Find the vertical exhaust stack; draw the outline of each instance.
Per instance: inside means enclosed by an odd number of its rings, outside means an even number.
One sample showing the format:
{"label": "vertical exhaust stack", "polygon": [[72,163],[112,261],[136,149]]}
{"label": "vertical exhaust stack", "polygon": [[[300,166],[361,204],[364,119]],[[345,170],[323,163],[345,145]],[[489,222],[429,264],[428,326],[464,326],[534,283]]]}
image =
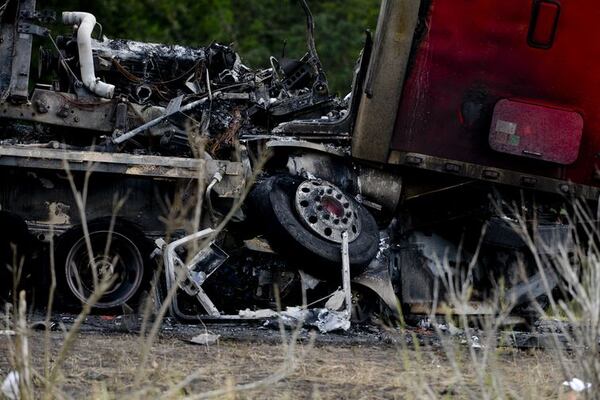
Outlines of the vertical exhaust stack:
{"label": "vertical exhaust stack", "polygon": [[363,159],[380,162],[387,162],[389,147],[394,128],[415,30],[417,25],[421,0],[383,0],[376,30],[373,52],[371,56],[369,67],[353,133],[352,148],[352,156]]}
{"label": "vertical exhaust stack", "polygon": [[81,12],[63,12],[62,16],[64,24],[78,25],[77,39],[80,65],[81,75],[84,86],[92,92],[101,97],[106,98],[113,98],[115,86],[101,81],[95,75],[94,65],[92,52],[91,39],[92,32],[96,24],[96,20],[95,16],[89,13]]}

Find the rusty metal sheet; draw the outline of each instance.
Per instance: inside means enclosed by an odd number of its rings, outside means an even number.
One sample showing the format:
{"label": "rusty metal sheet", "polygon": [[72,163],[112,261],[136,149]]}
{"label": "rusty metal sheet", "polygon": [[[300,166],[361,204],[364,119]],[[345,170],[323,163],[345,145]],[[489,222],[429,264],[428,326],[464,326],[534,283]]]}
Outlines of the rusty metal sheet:
{"label": "rusty metal sheet", "polygon": [[485,181],[496,184],[500,184],[538,190],[550,193],[555,193],[563,195],[583,198],[596,201],[600,193],[600,189],[592,186],[577,184],[563,180],[528,174],[512,170],[496,168],[428,155],[420,153],[392,151],[389,160],[390,164],[404,165],[409,167],[449,174],[460,177]]}
{"label": "rusty metal sheet", "polygon": [[115,102],[97,99],[86,102],[79,99],[73,94],[56,92],[48,90],[35,89],[29,102],[20,104],[14,104],[6,102],[0,105],[0,117],[25,121],[31,121],[58,126],[64,126],[102,132],[112,132],[114,128],[114,120]]}
{"label": "rusty metal sheet", "polygon": [[207,160],[173,157],[142,155],[136,155],[121,153],[106,153],[96,152],[10,146],[0,146],[0,165],[42,169],[63,170],[65,161],[71,170],[84,171],[91,169],[95,172],[110,173],[161,178],[188,179],[201,179],[206,181],[219,171],[224,171],[224,179],[215,186],[215,191],[222,197],[235,197],[240,193],[245,181],[242,163],[217,160]]}

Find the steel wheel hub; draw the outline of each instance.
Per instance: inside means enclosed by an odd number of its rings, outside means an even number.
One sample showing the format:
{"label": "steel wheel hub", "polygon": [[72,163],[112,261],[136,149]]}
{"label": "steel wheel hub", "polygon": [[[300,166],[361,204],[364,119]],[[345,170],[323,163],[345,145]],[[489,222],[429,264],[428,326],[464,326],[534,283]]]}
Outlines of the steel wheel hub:
{"label": "steel wheel hub", "polygon": [[322,238],[338,243],[342,243],[342,233],[347,230],[349,241],[353,241],[360,233],[361,228],[358,214],[358,210],[354,202],[349,199],[341,190],[334,185],[326,181],[316,180],[307,180],[300,184],[296,190],[295,201],[295,207],[300,218],[306,226]]}
{"label": "steel wheel hub", "polygon": [[[65,269],[67,284],[73,295],[82,302],[86,302],[95,289],[95,283],[114,279],[114,283],[102,293],[101,297],[93,306],[97,308],[110,308],[124,304],[134,296],[141,284],[143,276],[143,259],[136,245],[127,237],[117,232],[99,231],[89,233],[89,239],[93,252],[93,257],[91,261],[88,252],[85,238],[81,238],[71,247],[65,262]],[[106,247],[108,239],[110,245],[106,254]]]}
{"label": "steel wheel hub", "polygon": [[[99,279],[102,280],[110,280],[115,272],[115,267],[110,259],[107,256],[101,255],[95,257],[93,262],[95,263],[95,267],[97,271]],[[88,265],[91,271],[93,269],[91,261]]]}

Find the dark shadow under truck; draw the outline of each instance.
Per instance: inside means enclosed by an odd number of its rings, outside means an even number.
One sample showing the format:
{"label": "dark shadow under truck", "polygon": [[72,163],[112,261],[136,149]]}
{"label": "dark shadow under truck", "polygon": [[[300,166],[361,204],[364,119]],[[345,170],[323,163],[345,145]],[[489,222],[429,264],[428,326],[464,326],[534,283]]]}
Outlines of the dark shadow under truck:
{"label": "dark shadow under truck", "polygon": [[[55,267],[60,297],[64,304],[81,304],[92,294],[97,278],[115,280],[94,307],[106,309],[135,304],[148,289],[155,271],[161,271],[157,299],[169,287],[180,287],[171,311],[181,318],[257,318],[282,305],[314,304],[324,310],[349,310],[351,302],[356,315],[372,312],[375,294],[394,312],[445,313],[449,306],[442,290],[437,303],[434,289],[439,286],[439,259],[444,258],[457,273],[477,254],[473,281],[475,288],[469,307],[454,311],[475,314],[493,312],[487,302],[496,282],[506,279],[516,313],[527,315],[531,301],[543,295],[539,273],[531,266],[529,280],[516,279],[520,260],[529,260],[525,244],[511,226],[514,214],[496,205],[518,201],[542,234],[564,242],[569,230],[559,214],[567,199],[597,200],[591,151],[597,151],[596,118],[585,88],[588,75],[565,78],[553,93],[547,90],[550,74],[532,77],[548,65],[556,69],[570,39],[577,35],[569,24],[594,5],[587,1],[559,13],[550,1],[508,1],[493,7],[485,1],[398,0],[383,0],[375,38],[368,36],[356,67],[351,94],[343,100],[331,95],[315,46],[312,17],[305,1],[300,1],[307,20],[307,54],[299,60],[271,57],[268,69],[249,69],[233,49],[217,44],[198,49],[96,37],[96,17],[84,12],[63,12],[59,19],[69,28],[61,36],[48,29],[55,14],[37,10],[34,0],[9,0],[0,13],[0,200],[2,227],[2,261],[13,265],[11,242],[26,260],[27,276],[47,288],[50,264]],[[463,11],[477,14],[479,23],[457,17]],[[507,28],[487,32],[480,21]],[[36,65],[32,65],[33,44],[41,46]],[[47,262],[50,245],[56,262]],[[583,61],[582,53],[569,58]]]}

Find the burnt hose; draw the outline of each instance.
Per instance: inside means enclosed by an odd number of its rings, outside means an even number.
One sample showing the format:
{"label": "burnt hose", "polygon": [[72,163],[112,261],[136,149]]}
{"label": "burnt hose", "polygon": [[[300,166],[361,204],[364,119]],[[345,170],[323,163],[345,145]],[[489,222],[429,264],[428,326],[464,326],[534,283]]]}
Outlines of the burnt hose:
{"label": "burnt hose", "polygon": [[101,97],[106,98],[113,98],[115,86],[101,81],[95,75],[91,41],[91,35],[96,23],[96,19],[93,14],[82,12],[63,12],[62,16],[64,24],[78,25],[77,39],[81,76],[84,86],[92,92]]}

